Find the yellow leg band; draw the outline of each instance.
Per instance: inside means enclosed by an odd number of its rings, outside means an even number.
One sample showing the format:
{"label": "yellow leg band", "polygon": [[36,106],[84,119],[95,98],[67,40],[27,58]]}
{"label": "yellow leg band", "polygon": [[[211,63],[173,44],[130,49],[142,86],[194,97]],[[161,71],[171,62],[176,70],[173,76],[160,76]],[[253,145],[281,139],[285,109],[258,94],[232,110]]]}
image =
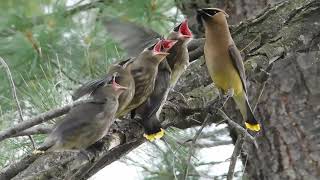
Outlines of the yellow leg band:
{"label": "yellow leg band", "polygon": [[259,124],[250,124],[245,122],[245,124],[246,128],[250,129],[252,131],[260,131],[261,128]]}
{"label": "yellow leg band", "polygon": [[144,137],[148,140],[152,142],[153,141],[157,139],[159,139],[164,136],[164,131],[161,127],[161,131],[157,132],[158,133],[147,135],[149,134],[144,134]]}

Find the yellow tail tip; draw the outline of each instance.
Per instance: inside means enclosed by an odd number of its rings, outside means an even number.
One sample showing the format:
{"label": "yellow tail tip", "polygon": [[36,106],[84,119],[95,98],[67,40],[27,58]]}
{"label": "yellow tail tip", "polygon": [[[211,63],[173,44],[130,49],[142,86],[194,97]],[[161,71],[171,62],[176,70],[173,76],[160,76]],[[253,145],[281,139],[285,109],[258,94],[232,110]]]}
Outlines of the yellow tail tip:
{"label": "yellow tail tip", "polygon": [[260,125],[258,124],[250,124],[246,122],[245,123],[246,128],[251,130],[252,131],[260,131],[261,129]]}
{"label": "yellow tail tip", "polygon": [[148,140],[152,142],[153,141],[157,139],[159,139],[164,136],[164,131],[161,127],[161,130],[158,132],[154,134],[144,134],[144,137]]}

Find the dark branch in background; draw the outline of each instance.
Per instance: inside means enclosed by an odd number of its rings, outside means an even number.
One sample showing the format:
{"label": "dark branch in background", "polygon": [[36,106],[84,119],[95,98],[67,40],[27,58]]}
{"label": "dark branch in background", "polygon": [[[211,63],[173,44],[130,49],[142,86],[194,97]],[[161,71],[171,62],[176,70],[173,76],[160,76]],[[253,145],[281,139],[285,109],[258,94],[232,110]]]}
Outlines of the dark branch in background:
{"label": "dark branch in background", "polygon": [[64,106],[53,110],[51,110],[36,116],[30,119],[24,121],[12,127],[7,129],[0,132],[0,141],[1,141],[10,137],[12,137],[25,130],[29,128],[42,123],[61,116],[65,114],[73,107],[77,105],[89,102],[93,102],[94,101],[90,99],[88,100],[81,100]]}
{"label": "dark branch in background", "polygon": [[239,155],[242,148],[241,149],[243,142],[243,136],[241,135],[239,135],[234,147],[234,150],[231,157],[229,168],[227,176],[227,180],[232,180],[234,175],[234,171],[237,160],[237,158]]}
{"label": "dark branch in background", "polygon": [[[67,17],[72,16],[80,12],[86,11],[92,9],[97,8],[101,5],[106,3],[109,1],[103,0],[99,0],[97,1],[89,2],[89,3],[77,6],[70,9],[66,11],[62,14],[62,16]],[[61,15],[60,12],[56,12],[49,14],[45,14],[41,16],[33,17],[29,18],[25,17],[27,22],[32,22],[32,26],[36,26],[44,23],[45,19],[46,19],[51,16],[60,15]],[[8,37],[13,35],[17,33],[20,30],[11,27],[10,28],[4,29],[0,31],[0,36],[3,37]]]}
{"label": "dark branch in background", "polygon": [[[0,61],[2,65],[5,69],[8,77],[8,79],[11,85],[12,89],[12,95],[17,107],[17,109],[19,116],[20,119],[19,120],[20,123],[24,121],[23,119],[22,110],[17,96],[16,87],[13,80],[10,69],[2,57],[0,57]],[[31,135],[28,135],[28,137],[30,140],[34,149],[36,148],[35,145],[34,141]]]}

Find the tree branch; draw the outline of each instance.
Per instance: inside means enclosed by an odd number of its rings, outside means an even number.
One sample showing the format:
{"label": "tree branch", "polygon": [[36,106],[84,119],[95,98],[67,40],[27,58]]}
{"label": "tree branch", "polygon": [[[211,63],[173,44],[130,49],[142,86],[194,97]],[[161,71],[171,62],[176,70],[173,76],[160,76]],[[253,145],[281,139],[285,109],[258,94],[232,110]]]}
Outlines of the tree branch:
{"label": "tree branch", "polygon": [[[319,18],[318,10],[320,9],[320,3],[316,0],[300,1],[302,0],[292,0],[283,2],[272,7],[267,8],[266,11],[256,18],[243,23],[234,29],[232,35],[239,49],[241,49],[251,42],[256,38],[258,33],[261,33],[261,38],[253,43],[243,51],[247,56],[246,66],[249,77],[253,77],[259,73],[258,69],[266,69],[270,64],[272,59],[278,56],[296,53],[298,49],[305,46],[303,41],[299,40],[298,36],[312,37],[319,33],[314,27]],[[32,178],[37,176],[38,173],[42,174],[49,173],[50,177],[61,178],[65,178],[67,174],[72,174],[88,164],[87,158],[81,158],[77,156],[66,153],[50,154],[48,153],[38,158],[32,163],[26,165],[18,171],[11,168],[11,171],[16,171],[10,176],[2,176],[2,171],[0,175],[0,179],[23,179],[28,176]],[[203,107],[203,103],[216,98],[216,94],[213,86],[209,85],[211,81],[209,77],[203,61],[194,61],[177,84],[175,90],[185,95],[189,105],[193,108]],[[94,162],[107,154],[111,147],[116,147],[131,142],[130,147],[135,148],[139,143],[138,139],[142,137],[143,129],[134,122],[120,122],[121,128],[113,128],[116,132],[112,131],[105,142],[105,146],[107,146],[108,150],[97,150],[99,155],[97,155]],[[193,126],[200,126],[198,122],[186,120],[186,115],[178,113],[171,108],[167,107],[162,110],[161,118],[165,127],[174,126],[184,129]],[[187,116],[196,120],[203,123],[206,113],[196,113],[191,115]],[[119,151],[121,156],[127,153],[132,149],[127,147],[128,150],[124,151],[120,149],[109,154],[110,158]],[[218,122],[219,118],[209,118],[208,123]],[[61,168],[61,161],[69,158],[70,156],[72,160],[65,162],[63,168]],[[241,121],[236,122],[228,121],[229,126],[238,125]],[[304,10],[296,11],[297,7]],[[54,168],[49,172],[48,167]],[[168,99],[174,103],[175,99]],[[109,163],[117,159],[112,159]],[[291,12],[295,12],[294,16]],[[247,136],[251,140],[250,136]]]}
{"label": "tree branch", "polygon": [[51,110],[36,116],[28,120],[26,120],[12,127],[7,129],[0,132],[0,141],[4,140],[5,139],[16,135],[24,130],[39,124],[61,116],[65,114],[73,107],[77,105],[89,102],[93,102],[93,100],[89,100],[91,99],[87,100],[81,100],[64,106],[53,110]]}
{"label": "tree branch", "polygon": [[[10,69],[3,58],[1,56],[0,58],[0,62],[5,69],[10,83],[12,88],[12,95],[17,107],[17,109],[19,116],[20,123],[24,121],[23,118],[22,111],[18,98],[16,90],[16,87],[13,80]],[[34,150],[35,148],[35,144],[33,139],[31,135],[28,135],[28,137],[30,140],[32,144],[33,148]]]}

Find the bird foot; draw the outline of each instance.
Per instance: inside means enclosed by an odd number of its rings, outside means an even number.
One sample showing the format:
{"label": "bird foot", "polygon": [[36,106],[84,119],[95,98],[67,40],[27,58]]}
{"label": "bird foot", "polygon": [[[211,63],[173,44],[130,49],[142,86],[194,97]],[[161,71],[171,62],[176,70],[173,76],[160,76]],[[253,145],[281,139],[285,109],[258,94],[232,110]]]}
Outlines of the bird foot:
{"label": "bird foot", "polygon": [[210,113],[212,115],[217,113],[218,109],[219,109],[223,108],[225,104],[230,97],[233,97],[234,93],[234,90],[232,89],[228,89],[224,95],[222,96],[217,96],[219,97],[213,100],[208,102],[205,108],[209,114]]}
{"label": "bird foot", "polygon": [[46,153],[44,152],[46,151],[37,150],[37,149],[33,151],[32,154],[37,155]]}

